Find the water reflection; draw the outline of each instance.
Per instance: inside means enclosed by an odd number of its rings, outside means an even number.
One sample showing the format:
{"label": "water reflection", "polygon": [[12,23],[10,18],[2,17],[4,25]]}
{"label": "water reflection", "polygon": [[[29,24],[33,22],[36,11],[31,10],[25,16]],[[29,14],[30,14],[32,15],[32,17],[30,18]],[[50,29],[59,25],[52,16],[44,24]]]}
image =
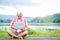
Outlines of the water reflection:
{"label": "water reflection", "polygon": [[29,28],[34,29],[38,29],[36,30],[43,29],[60,29],[60,26],[31,26],[30,24]]}
{"label": "water reflection", "polygon": [[[37,30],[42,29],[60,29],[60,26],[35,26],[29,25],[29,28]],[[10,26],[0,26],[0,29],[10,29]]]}

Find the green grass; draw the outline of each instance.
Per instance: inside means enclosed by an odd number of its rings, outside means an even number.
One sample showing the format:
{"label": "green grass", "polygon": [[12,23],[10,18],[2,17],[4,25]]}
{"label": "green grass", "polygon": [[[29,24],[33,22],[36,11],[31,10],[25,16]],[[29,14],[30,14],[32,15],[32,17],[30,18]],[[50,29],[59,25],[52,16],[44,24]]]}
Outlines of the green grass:
{"label": "green grass", "polygon": [[[45,29],[35,30],[29,29],[28,32],[28,36],[60,36],[60,29],[52,30],[43,30]],[[0,31],[0,36],[8,36],[7,32],[5,31]]]}
{"label": "green grass", "polygon": [[31,36],[60,36],[60,29],[52,30],[42,30],[44,29],[38,30],[31,30],[33,29],[29,30],[29,31],[28,35]]}
{"label": "green grass", "polygon": [[7,32],[5,31],[0,31],[0,36],[8,36]]}

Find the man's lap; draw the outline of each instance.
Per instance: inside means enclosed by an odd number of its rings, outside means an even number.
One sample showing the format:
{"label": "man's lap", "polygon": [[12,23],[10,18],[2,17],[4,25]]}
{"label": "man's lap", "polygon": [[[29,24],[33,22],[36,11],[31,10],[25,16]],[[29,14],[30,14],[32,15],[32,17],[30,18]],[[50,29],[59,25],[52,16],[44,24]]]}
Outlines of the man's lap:
{"label": "man's lap", "polygon": [[[10,29],[6,31],[11,32],[17,35],[18,35],[18,32],[14,30]],[[26,31],[20,32],[19,33],[19,34],[24,32],[27,33],[27,29]]]}

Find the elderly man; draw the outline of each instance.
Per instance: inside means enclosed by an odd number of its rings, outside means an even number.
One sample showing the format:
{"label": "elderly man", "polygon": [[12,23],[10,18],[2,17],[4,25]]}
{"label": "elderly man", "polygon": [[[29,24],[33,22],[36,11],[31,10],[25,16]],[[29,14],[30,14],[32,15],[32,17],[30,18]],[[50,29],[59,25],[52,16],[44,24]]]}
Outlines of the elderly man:
{"label": "elderly man", "polygon": [[[21,38],[28,33],[27,32],[28,27],[27,22],[25,18],[23,18],[23,16],[22,12],[16,14],[18,15],[14,18],[13,19],[11,23],[11,29],[6,31],[8,32],[7,33],[14,37],[19,38]],[[17,35],[18,32],[17,31],[19,30],[15,29],[14,28],[14,23],[17,22],[19,22],[17,21],[25,23],[24,24],[24,28],[22,29],[20,29],[20,33],[18,34]]]}

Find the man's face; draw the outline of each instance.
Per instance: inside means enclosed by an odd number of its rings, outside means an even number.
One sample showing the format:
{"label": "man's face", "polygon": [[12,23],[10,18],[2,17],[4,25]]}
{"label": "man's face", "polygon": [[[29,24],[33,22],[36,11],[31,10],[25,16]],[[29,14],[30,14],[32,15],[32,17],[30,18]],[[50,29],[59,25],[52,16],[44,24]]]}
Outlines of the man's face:
{"label": "man's face", "polygon": [[18,19],[21,19],[23,15],[22,13],[18,13],[17,15]]}

